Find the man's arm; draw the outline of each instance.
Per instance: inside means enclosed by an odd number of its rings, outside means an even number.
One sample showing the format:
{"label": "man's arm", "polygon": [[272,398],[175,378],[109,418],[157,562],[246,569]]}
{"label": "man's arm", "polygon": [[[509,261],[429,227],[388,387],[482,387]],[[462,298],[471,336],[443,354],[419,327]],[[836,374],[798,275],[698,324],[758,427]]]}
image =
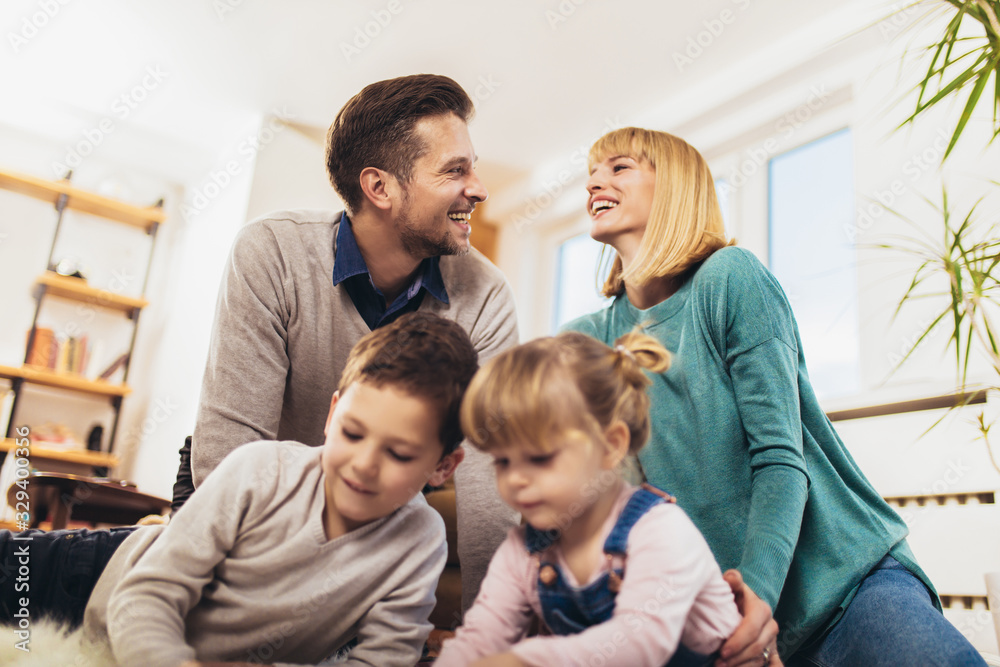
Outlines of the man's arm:
{"label": "man's arm", "polygon": [[242,229],[233,246],[225,275],[221,284],[192,445],[191,462],[194,484],[198,486],[229,452],[245,443],[262,439],[276,439],[288,371],[286,277],[280,250],[270,228],[257,222]]}
{"label": "man's arm", "polygon": [[[457,513],[458,548],[461,570],[463,612],[472,606],[493,555],[506,537],[508,530],[519,523],[519,515],[501,500],[496,489],[495,474],[491,458],[465,443],[466,457],[455,473]],[[512,289],[504,280],[498,284],[485,300],[470,334],[478,353],[481,365],[500,352],[518,344],[517,320]]]}

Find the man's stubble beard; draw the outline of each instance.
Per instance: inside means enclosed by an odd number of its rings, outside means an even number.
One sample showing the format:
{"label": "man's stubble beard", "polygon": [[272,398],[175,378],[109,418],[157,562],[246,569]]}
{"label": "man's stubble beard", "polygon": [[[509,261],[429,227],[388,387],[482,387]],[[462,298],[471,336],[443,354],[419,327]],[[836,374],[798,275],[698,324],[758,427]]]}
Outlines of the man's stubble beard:
{"label": "man's stubble beard", "polygon": [[404,250],[413,257],[420,258],[451,255],[463,255],[469,252],[470,245],[457,243],[451,232],[451,223],[449,218],[449,227],[443,230],[436,237],[414,225],[409,213],[411,207],[409,194],[404,191],[403,206],[396,224],[401,244]]}

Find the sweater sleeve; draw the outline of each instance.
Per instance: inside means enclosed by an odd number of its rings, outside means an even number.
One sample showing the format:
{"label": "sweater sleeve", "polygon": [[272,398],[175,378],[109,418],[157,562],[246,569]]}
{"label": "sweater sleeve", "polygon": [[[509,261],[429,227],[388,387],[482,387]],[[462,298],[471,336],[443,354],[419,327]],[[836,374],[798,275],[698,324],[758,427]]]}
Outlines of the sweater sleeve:
{"label": "sweater sleeve", "polygon": [[520,539],[512,535],[503,542],[492,560],[475,603],[464,616],[463,625],[457,630],[454,638],[445,642],[441,653],[435,662],[435,667],[461,667],[483,657],[506,651],[524,636],[533,613],[529,600],[532,595],[530,578],[533,571],[533,565]]}
{"label": "sweater sleeve", "polygon": [[[435,522],[432,528],[428,522],[409,521],[408,530],[415,534],[414,546],[407,554],[405,561],[395,567],[392,576],[403,582],[387,596],[376,602],[360,621],[357,635],[358,645],[349,652],[349,659],[343,664],[350,667],[370,666],[377,667],[410,667],[420,660],[425,641],[433,627],[428,620],[435,604],[435,591],[438,580],[447,560],[447,547],[443,522],[436,513],[427,515]],[[433,513],[432,509],[425,507],[426,511]]]}
{"label": "sweater sleeve", "polygon": [[731,591],[725,582],[705,540],[686,514],[675,506],[659,506],[651,510],[637,522],[630,533],[625,573],[612,617],[575,635],[529,638],[512,649],[523,662],[534,667],[548,667],[552,665],[582,666],[604,664],[658,667],[667,663],[677,649],[683,634],[688,647],[705,653],[715,652],[738,625],[740,618]]}
{"label": "sweater sleeve", "polygon": [[727,292],[724,348],[737,406],[746,438],[751,469],[751,496],[745,547],[738,567],[750,588],[774,609],[784,583],[798,539],[808,491],[808,473],[803,453],[803,441],[798,384],[800,360],[794,315],[777,280],[755,259],[742,250],[743,262],[736,262],[724,286]]}
{"label": "sweater sleeve", "polygon": [[[185,616],[200,601],[204,587],[212,582],[215,569],[235,543],[242,520],[251,504],[252,488],[265,480],[259,475],[261,457],[228,457],[194,494],[191,500],[175,514],[159,536],[140,556],[111,594],[108,609],[107,626],[109,640],[116,658],[122,667],[175,667],[186,660],[195,659],[195,650],[185,642]],[[267,445],[266,450],[273,453],[274,448]]]}
{"label": "sweater sleeve", "polygon": [[192,445],[191,464],[195,486],[199,485],[229,452],[242,444],[261,439],[272,440],[277,437],[289,364],[287,353],[287,329],[289,306],[285,297],[285,278],[280,250],[271,230],[265,224],[257,223],[244,227],[234,243],[219,294]]}

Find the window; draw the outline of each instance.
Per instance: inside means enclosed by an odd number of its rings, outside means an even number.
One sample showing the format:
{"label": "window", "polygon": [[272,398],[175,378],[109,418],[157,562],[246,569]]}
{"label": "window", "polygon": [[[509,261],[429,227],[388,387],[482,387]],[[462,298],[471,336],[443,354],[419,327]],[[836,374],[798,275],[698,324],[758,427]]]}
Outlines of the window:
{"label": "window", "polygon": [[730,187],[728,181],[724,178],[716,178],[714,184],[724,223],[727,236],[732,236],[733,233],[730,220]]}
{"label": "window", "polygon": [[[596,278],[603,245],[590,238],[589,234],[583,233],[568,239],[558,247],[557,273],[554,315],[552,325],[553,332],[564,324],[578,317],[598,310],[606,306],[611,300],[600,295]],[[609,248],[604,255],[613,254],[613,249]]]}
{"label": "window", "polygon": [[769,266],[788,296],[797,320],[814,389],[820,399],[860,392],[859,329],[857,281],[854,246],[842,231],[852,224],[854,213],[854,183],[851,129],[844,129],[774,157],[769,161]]}

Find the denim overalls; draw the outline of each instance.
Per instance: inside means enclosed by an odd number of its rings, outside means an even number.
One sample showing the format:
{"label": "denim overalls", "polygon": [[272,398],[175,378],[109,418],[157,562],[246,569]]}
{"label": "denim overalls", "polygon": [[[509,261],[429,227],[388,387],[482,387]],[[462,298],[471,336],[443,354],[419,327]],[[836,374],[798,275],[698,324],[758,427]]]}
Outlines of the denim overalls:
{"label": "denim overalls", "polygon": [[[616,595],[620,587],[624,569],[628,536],[635,523],[652,507],[664,502],[674,502],[674,498],[648,484],[643,484],[628,501],[604,544],[604,551],[609,564],[609,571],[604,573],[595,581],[585,587],[574,587],[567,582],[557,563],[543,558],[546,551],[558,538],[558,531],[540,531],[527,524],[525,528],[525,540],[528,551],[539,562],[538,589],[544,623],[553,635],[572,635],[610,619],[614,611]],[[669,667],[683,667],[709,665],[715,657],[694,652],[681,644],[668,663]],[[623,566],[615,568],[612,561],[617,555]],[[607,664],[615,664],[613,659]]]}

